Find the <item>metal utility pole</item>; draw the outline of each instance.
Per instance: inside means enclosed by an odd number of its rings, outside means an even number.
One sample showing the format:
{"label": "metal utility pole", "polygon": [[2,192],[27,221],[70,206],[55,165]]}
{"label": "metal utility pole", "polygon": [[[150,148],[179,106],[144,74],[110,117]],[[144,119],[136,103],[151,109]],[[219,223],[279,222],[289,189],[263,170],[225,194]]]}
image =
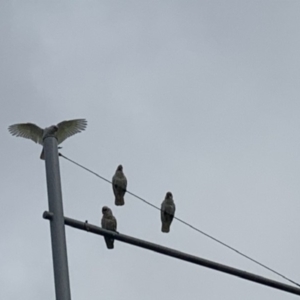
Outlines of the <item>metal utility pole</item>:
{"label": "metal utility pole", "polygon": [[48,196],[49,210],[52,215],[50,223],[51,237],[53,262],[55,286],[56,300],[71,300],[67,254],[65,231],[62,197],[61,186],[57,140],[54,134],[47,134],[43,139],[44,146],[46,173]]}
{"label": "metal utility pole", "polygon": [[[254,274],[225,265],[211,261],[192,255],[156,244],[143,240],[119,233],[111,231],[109,231],[94,225],[86,223],[73,219],[65,217],[64,221],[66,225],[95,234],[112,238],[116,240],[159,253],[168,256],[198,265],[222,272],[239,277],[240,278],[257,283],[287,292],[300,296],[300,289],[296,287],[289,285]],[[45,211],[42,217],[49,220],[52,220],[52,216],[49,212]]]}

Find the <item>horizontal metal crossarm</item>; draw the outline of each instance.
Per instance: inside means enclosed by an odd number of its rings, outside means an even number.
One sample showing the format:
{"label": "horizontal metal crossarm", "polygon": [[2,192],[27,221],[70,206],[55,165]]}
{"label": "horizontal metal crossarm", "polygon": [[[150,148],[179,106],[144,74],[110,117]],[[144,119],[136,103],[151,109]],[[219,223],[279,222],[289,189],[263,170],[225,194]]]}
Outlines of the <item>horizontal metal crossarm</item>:
{"label": "horizontal metal crossarm", "polygon": [[[211,261],[192,255],[170,248],[166,247],[153,243],[116,232],[106,230],[94,225],[83,222],[70,218],[64,217],[65,226],[66,225],[82,230],[99,235],[113,238],[116,240],[123,242],[146,249],[185,261],[202,266],[222,272],[232,275],[254,282],[274,288],[294,294],[300,295],[300,289],[293,286],[289,285],[273,280],[251,273],[228,266]],[[42,218],[46,219],[51,220],[53,216],[52,212],[45,211]]]}

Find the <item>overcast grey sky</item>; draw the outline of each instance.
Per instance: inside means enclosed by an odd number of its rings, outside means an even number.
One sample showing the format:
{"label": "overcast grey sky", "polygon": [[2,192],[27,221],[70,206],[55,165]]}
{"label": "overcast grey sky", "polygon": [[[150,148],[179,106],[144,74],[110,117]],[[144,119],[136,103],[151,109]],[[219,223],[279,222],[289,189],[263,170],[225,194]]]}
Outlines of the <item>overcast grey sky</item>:
{"label": "overcast grey sky", "polygon": [[[39,159],[41,147],[28,140],[12,137],[6,129],[10,124],[30,121],[44,127],[67,119],[84,118],[88,120],[88,129],[64,142],[62,153],[110,179],[121,162],[128,180],[128,189],[159,206],[168,190],[172,191],[177,208],[176,215],[274,269],[299,282],[300,249],[299,234],[299,186],[300,68],[300,1],[78,1],[15,1],[1,0],[0,5],[0,57],[1,129],[2,153],[1,157],[0,298],[5,300],[26,299],[55,299],[49,225],[41,216],[48,207],[44,162]],[[66,228],[72,299],[174,299],[292,299],[296,296],[117,242],[113,251],[107,251],[102,237]],[[60,159],[65,216],[99,225],[102,205],[111,207],[118,221],[118,231],[277,280],[283,280],[174,220],[170,234],[160,233],[160,213],[127,194],[125,207],[115,207],[111,186],[65,160]]]}

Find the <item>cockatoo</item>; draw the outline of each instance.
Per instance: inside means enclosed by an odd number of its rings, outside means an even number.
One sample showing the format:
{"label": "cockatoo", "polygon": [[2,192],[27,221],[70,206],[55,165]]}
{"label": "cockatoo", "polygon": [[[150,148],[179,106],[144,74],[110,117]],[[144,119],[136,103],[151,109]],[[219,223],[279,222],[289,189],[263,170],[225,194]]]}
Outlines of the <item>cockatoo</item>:
{"label": "cockatoo", "polygon": [[[62,143],[66,139],[69,137],[86,129],[87,123],[86,119],[75,119],[61,122],[56,125],[53,125],[44,129],[41,128],[35,124],[31,123],[25,123],[15,124],[8,127],[9,132],[14,136],[30,139],[36,143],[43,145],[43,138],[48,134],[53,134],[57,137],[58,145]],[[40,156],[41,159],[44,159],[44,149],[43,149]]]}
{"label": "cockatoo", "polygon": [[161,206],[161,218],[162,226],[161,231],[165,233],[168,233],[170,230],[170,226],[173,220],[175,213],[176,208],[173,200],[173,196],[171,192],[167,192],[165,198],[162,203]]}
{"label": "cockatoo", "polygon": [[[112,231],[116,231],[117,229],[117,222],[115,217],[114,217],[110,208],[106,206],[105,205],[102,209],[103,217],[102,215],[101,223],[101,227],[104,229]],[[113,249],[114,247],[114,239],[110,238],[104,236],[105,241],[108,249]]]}
{"label": "cockatoo", "polygon": [[112,179],[113,193],[114,191],[115,199],[115,205],[120,206],[124,205],[125,204],[124,200],[124,196],[126,192],[127,183],[127,179],[124,174],[122,165],[119,165]]}

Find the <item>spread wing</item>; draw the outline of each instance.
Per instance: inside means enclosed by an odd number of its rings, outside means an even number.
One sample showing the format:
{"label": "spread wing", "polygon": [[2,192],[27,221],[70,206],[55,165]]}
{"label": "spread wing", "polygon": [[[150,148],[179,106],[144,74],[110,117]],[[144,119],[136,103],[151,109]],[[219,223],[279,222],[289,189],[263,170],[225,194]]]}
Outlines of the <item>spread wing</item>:
{"label": "spread wing", "polygon": [[57,124],[58,128],[57,134],[56,134],[58,142],[58,144],[62,143],[63,141],[69,137],[86,129],[87,125],[87,121],[84,119],[77,119],[73,120],[70,120],[61,122]]}
{"label": "spread wing", "polygon": [[15,124],[8,127],[9,132],[14,136],[21,137],[25,138],[30,139],[36,143],[41,144],[42,146],[43,142],[42,138],[43,136],[43,129],[42,129],[38,126],[32,123],[23,123],[19,124]]}

